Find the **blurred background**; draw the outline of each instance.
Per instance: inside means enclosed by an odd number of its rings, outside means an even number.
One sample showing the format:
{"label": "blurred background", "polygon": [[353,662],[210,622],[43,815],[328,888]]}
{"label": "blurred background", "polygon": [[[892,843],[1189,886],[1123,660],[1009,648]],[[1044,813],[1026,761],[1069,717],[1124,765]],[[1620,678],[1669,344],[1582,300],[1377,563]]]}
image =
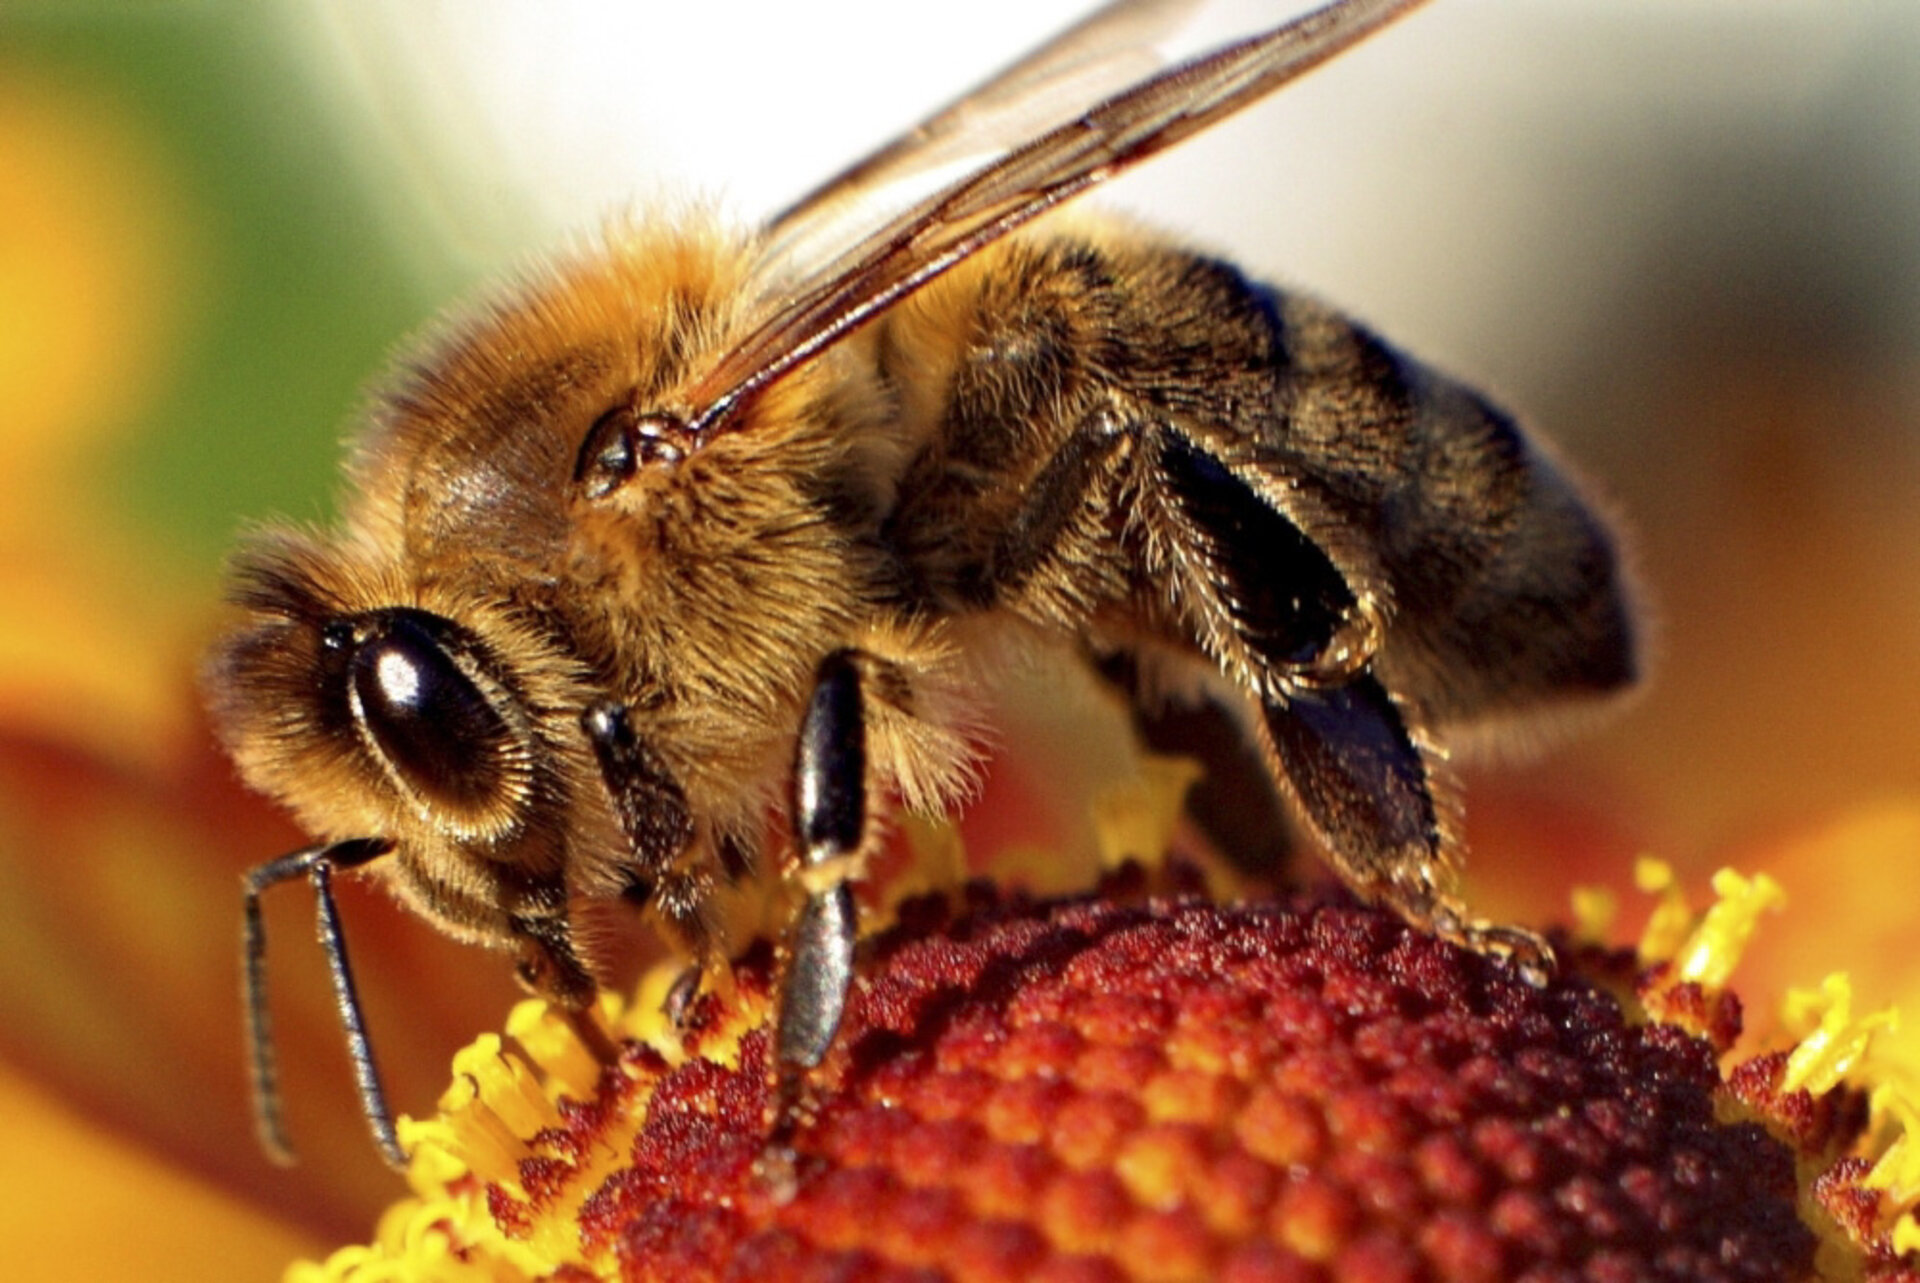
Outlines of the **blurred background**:
{"label": "blurred background", "polygon": [[[979,3],[906,21],[876,0],[744,7],[59,0],[9,0],[0,18],[0,1107],[25,1135],[0,1162],[0,1223],[28,1261],[55,1269],[103,1214],[128,1227],[128,1277],[257,1275],[293,1253],[362,1238],[395,1190],[358,1122],[303,890],[274,897],[275,996],[301,1168],[269,1168],[250,1139],[237,1007],[237,873],[300,842],[297,831],[236,788],[199,715],[193,669],[218,618],[219,564],[239,527],[268,516],[326,520],[353,406],[395,345],[468,288],[624,208],[691,192],[746,221],[774,208],[1076,15],[1064,0]],[[1499,917],[1557,920],[1575,882],[1627,887],[1634,855],[1659,854],[1694,884],[1722,863],[1777,872],[1793,900],[1738,979],[1758,996],[1850,968],[1864,1006],[1920,1002],[1919,907],[1908,892],[1920,824],[1920,7],[1818,0],[1444,0],[1278,97],[1110,187],[1097,201],[1143,214],[1277,282],[1334,300],[1408,350],[1494,392],[1558,443],[1630,529],[1655,644],[1648,688],[1618,715],[1540,759],[1470,769],[1473,902]],[[500,960],[450,946],[370,893],[341,892],[375,1034],[402,1111],[429,1109],[453,1049],[496,1023],[515,993]],[[1227,21],[1265,23],[1284,6],[1245,6]]]}

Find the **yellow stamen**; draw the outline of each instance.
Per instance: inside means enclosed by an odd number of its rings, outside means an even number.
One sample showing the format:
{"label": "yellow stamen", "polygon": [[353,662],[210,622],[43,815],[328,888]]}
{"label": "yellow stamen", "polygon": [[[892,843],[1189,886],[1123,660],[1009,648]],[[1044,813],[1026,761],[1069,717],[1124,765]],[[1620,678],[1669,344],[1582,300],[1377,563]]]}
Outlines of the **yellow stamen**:
{"label": "yellow stamen", "polygon": [[1100,790],[1091,807],[1096,842],[1104,868],[1113,869],[1131,861],[1158,867],[1172,848],[1174,835],[1180,821],[1186,793],[1203,773],[1198,763],[1188,758],[1148,754],[1141,759],[1139,774]]}
{"label": "yellow stamen", "polygon": [[1619,912],[1619,899],[1611,889],[1598,886],[1580,886],[1573,889],[1570,897],[1575,937],[1584,943],[1603,944],[1609,940]]}
{"label": "yellow stamen", "polygon": [[1642,933],[1638,948],[1639,957],[1648,961],[1667,960],[1677,955],[1694,926],[1695,916],[1678,884],[1670,865],[1650,857],[1642,857],[1636,861],[1634,873],[1636,887],[1642,892],[1660,897]]}
{"label": "yellow stamen", "polygon": [[483,1180],[519,1193],[518,1163],[529,1154],[524,1138],[558,1120],[532,1068],[519,1056],[504,1053],[501,1036],[487,1032],[454,1056],[454,1080],[438,1102],[439,1118],[419,1124],[406,1119],[408,1143],[440,1149]]}
{"label": "yellow stamen", "polygon": [[1902,1213],[1902,1222],[1915,1232],[1913,1210],[1920,1202],[1920,1141],[1915,1138],[1920,1125],[1920,1106],[1911,1093],[1894,1084],[1885,1084],[1872,1095],[1875,1113],[1893,1119],[1897,1134],[1863,1181],[1866,1186],[1884,1191],[1893,1207]]}
{"label": "yellow stamen", "polygon": [[1679,951],[1674,954],[1677,975],[1684,981],[1696,982],[1710,990],[1723,990],[1731,973],[1743,955],[1763,912],[1783,907],[1786,897],[1779,883],[1764,873],[1749,879],[1728,868],[1714,874],[1712,886],[1719,899],[1709,908]]}
{"label": "yellow stamen", "polygon": [[[580,1100],[590,1098],[597,1089],[604,1066],[578,1036],[571,1020],[539,999],[527,999],[515,1005],[506,1022],[506,1032],[536,1065],[547,1084],[546,1096],[556,1091]],[[594,1010],[584,1018],[597,1021],[603,1029],[616,1027],[623,1016],[623,1005],[615,994],[603,990]]]}
{"label": "yellow stamen", "polygon": [[1892,1143],[1867,1174],[1864,1185],[1883,1191],[1889,1203],[1888,1211],[1896,1217],[1891,1227],[1890,1242],[1894,1253],[1902,1254],[1920,1251],[1920,1216],[1916,1216],[1916,1206],[1920,1204],[1920,1140],[1916,1140],[1916,1126],[1920,1124],[1920,1113],[1910,1092],[1889,1086],[1887,1091],[1875,1091],[1876,1107],[1885,1099],[1885,1108],[1898,1119],[1899,1132]]}
{"label": "yellow stamen", "polygon": [[1788,1060],[1782,1083],[1783,1091],[1805,1090],[1820,1096],[1839,1084],[1860,1062],[1876,1033],[1894,1028],[1898,1017],[1890,1010],[1855,1020],[1851,1012],[1851,984],[1844,972],[1827,975],[1819,990],[1791,989],[1783,1006],[1789,1027],[1805,1031]]}
{"label": "yellow stamen", "polygon": [[870,933],[894,921],[899,905],[906,900],[932,894],[951,894],[965,886],[970,873],[964,843],[958,827],[950,821],[907,814],[898,822],[912,856],[907,868],[886,884],[881,911],[862,923],[863,930]]}

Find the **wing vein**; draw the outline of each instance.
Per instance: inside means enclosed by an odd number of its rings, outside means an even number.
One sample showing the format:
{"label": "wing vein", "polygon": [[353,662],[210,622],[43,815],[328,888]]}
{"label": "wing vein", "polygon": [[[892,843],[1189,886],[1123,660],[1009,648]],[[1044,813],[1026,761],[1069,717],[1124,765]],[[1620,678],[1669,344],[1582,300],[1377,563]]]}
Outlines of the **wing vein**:
{"label": "wing vein", "polygon": [[[812,217],[815,204],[841,205],[862,174],[910,165],[915,137],[949,148],[971,99],[963,99],[824,186],[769,228],[769,249],[752,274],[772,303],[769,312],[688,391],[694,430],[703,437],[726,429],[729,417],[755,393],[987,245],[1062,203],[1243,108],[1418,6],[1424,0],[1339,0],[1286,24],[1177,65],[1087,107],[871,228],[796,289],[782,282],[791,227]],[[997,93],[1033,64],[1046,62],[1050,45],[992,82],[982,92]],[[1104,11],[1061,38],[1063,42],[1111,11]]]}

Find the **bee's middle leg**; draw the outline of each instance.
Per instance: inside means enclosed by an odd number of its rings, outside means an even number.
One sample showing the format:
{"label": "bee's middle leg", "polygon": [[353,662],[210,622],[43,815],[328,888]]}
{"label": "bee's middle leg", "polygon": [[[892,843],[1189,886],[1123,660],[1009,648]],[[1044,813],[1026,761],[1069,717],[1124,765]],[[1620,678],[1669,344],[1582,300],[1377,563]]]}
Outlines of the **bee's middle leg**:
{"label": "bee's middle leg", "polygon": [[804,892],[804,903],[789,926],[778,988],[769,1075],[773,1091],[769,1107],[770,1146],[783,1149],[789,1142],[807,1073],[824,1061],[842,1020],[853,981],[858,918],[852,889],[877,834],[870,795],[866,729],[867,699],[860,666],[854,651],[839,649],[822,660],[800,730],[793,775],[792,820],[796,863],[792,874]]}

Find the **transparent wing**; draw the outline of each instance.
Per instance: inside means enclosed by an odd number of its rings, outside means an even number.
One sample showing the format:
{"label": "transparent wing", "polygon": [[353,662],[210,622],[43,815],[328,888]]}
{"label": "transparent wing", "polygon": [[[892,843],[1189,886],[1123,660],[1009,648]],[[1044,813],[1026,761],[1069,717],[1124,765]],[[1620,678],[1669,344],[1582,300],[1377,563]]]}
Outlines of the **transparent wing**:
{"label": "transparent wing", "polygon": [[[761,321],[689,391],[696,431],[719,431],[732,409],[770,382],[965,258],[1040,214],[1233,113],[1336,54],[1418,5],[1423,0],[1340,0],[1296,20],[1161,71],[1106,96],[1088,98],[1129,62],[1147,58],[1147,41],[1190,8],[1160,0],[1125,0],[1100,12],[827,184],[777,219],[749,292],[771,300]],[[984,152],[988,158],[900,210],[862,217],[860,195],[875,184],[942,172],[955,161]],[[858,231],[840,236],[846,246],[797,271],[793,256],[801,243],[828,241],[847,218]],[[1084,69],[1079,98],[1058,93]],[[1010,133],[1022,119],[1039,134]]]}
{"label": "transparent wing", "polygon": [[1143,81],[1173,60],[1169,39],[1190,25],[1208,0],[1117,0],[1099,9],[795,201],[768,221],[765,255],[801,272],[864,239],[863,232],[934,192],[946,180],[978,169],[1110,96]]}

